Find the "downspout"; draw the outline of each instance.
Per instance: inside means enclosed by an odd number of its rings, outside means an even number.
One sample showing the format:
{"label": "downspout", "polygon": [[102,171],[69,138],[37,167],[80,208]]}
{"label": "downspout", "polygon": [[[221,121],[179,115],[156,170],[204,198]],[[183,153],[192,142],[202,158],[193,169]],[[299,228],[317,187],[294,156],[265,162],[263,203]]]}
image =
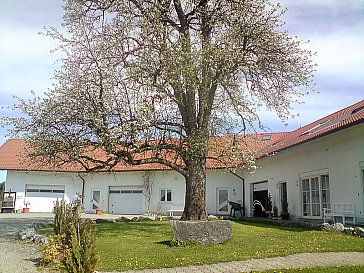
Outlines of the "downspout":
{"label": "downspout", "polygon": [[78,173],[78,177],[82,180],[82,186],[81,199],[83,205],[84,203],[84,197],[85,183],[85,179],[79,174],[81,173]]}
{"label": "downspout", "polygon": [[229,172],[231,173],[237,177],[242,180],[242,186],[243,184],[242,191],[242,197],[243,213],[243,217],[245,217],[245,179],[234,172],[232,171]]}

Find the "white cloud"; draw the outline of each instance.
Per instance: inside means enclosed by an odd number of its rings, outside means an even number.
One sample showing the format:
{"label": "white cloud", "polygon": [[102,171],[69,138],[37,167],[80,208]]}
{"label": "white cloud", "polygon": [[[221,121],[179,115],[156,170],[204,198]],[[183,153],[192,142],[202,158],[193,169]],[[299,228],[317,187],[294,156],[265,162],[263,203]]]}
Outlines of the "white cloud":
{"label": "white cloud", "polygon": [[364,78],[364,36],[362,37],[354,34],[334,33],[333,34],[313,37],[309,46],[310,49],[317,52],[317,55],[314,60],[318,65],[318,71],[327,74],[349,77],[354,79],[360,77]]}

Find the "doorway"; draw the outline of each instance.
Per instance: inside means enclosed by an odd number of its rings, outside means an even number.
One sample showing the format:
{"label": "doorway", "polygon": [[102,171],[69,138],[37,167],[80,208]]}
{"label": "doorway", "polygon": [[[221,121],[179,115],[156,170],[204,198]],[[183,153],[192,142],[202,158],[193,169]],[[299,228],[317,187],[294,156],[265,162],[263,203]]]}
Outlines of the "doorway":
{"label": "doorway", "polygon": [[265,208],[265,203],[268,198],[268,184],[267,180],[262,182],[254,183],[253,186],[253,216],[256,217],[266,217]]}
{"label": "doorway", "polygon": [[217,188],[217,214],[221,214],[225,215],[229,214],[229,206],[228,202],[229,198],[229,189],[227,188]]}
{"label": "doorway", "polygon": [[101,201],[100,203],[101,197],[101,191],[98,189],[93,189],[92,192],[92,199],[91,204],[92,208],[91,206],[92,211],[97,211],[95,210],[101,209]]}

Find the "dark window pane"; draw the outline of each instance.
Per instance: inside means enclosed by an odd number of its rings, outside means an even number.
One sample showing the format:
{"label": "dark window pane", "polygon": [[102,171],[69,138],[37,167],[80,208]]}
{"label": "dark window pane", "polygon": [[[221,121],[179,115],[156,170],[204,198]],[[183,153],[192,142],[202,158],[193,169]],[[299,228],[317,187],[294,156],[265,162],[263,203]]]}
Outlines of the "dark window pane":
{"label": "dark window pane", "polygon": [[171,190],[167,190],[167,201],[172,201],[172,191]]}

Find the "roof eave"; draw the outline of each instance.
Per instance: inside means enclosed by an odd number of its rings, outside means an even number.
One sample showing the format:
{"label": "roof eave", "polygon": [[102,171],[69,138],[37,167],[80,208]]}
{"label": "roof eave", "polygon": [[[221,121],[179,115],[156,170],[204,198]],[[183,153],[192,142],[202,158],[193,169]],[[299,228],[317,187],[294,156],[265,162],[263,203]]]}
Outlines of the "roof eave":
{"label": "roof eave", "polygon": [[273,155],[286,150],[303,144],[320,138],[343,130],[354,126],[364,122],[363,118],[359,120],[350,123],[328,131],[321,134],[319,134],[313,137],[306,140],[304,140],[298,143],[293,144],[283,148],[275,150],[275,151],[265,154],[264,154],[256,158],[258,159],[263,158],[268,156]]}

